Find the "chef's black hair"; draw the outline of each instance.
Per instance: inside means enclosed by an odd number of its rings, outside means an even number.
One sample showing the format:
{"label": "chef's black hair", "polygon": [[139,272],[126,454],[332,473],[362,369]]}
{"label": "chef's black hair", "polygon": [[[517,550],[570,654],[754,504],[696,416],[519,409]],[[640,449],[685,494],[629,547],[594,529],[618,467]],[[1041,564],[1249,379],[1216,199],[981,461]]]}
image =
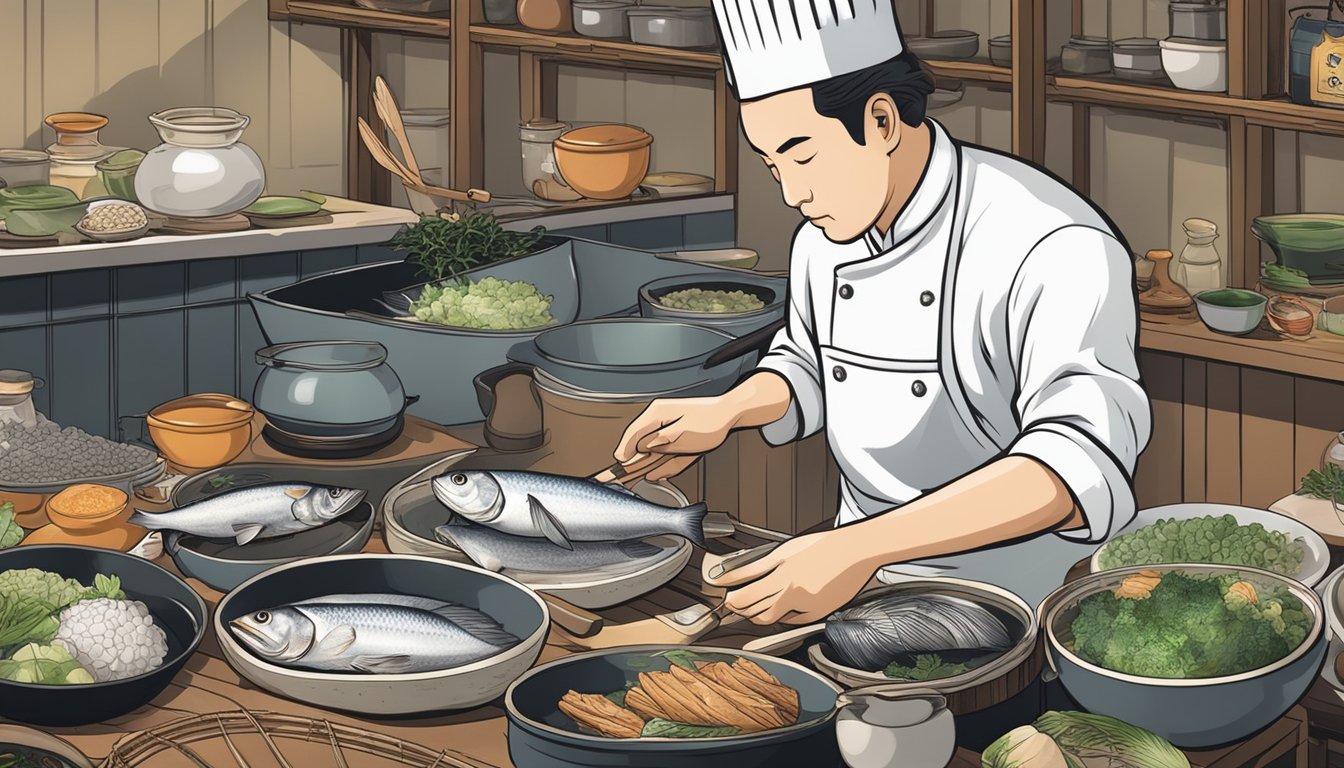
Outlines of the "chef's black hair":
{"label": "chef's black hair", "polygon": [[880,93],[888,94],[895,102],[902,122],[913,127],[919,127],[925,120],[927,98],[935,89],[934,79],[912,52],[905,51],[894,58],[854,73],[834,77],[812,86],[813,106],[820,115],[840,120],[856,143],[863,145],[865,141],[864,123],[868,117],[867,104],[872,97]]}

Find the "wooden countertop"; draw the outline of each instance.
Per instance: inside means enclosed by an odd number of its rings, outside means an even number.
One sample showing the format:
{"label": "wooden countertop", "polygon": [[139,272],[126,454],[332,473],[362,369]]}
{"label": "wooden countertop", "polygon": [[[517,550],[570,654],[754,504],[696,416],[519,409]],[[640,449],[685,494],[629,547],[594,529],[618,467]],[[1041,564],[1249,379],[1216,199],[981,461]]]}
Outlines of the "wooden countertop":
{"label": "wooden countertop", "polygon": [[1264,324],[1250,335],[1238,337],[1213,332],[1196,318],[1181,316],[1170,318],[1142,314],[1139,341],[1140,347],[1144,349],[1334,381],[1344,380],[1344,338],[1318,330],[1308,340],[1296,340],[1281,336]]}

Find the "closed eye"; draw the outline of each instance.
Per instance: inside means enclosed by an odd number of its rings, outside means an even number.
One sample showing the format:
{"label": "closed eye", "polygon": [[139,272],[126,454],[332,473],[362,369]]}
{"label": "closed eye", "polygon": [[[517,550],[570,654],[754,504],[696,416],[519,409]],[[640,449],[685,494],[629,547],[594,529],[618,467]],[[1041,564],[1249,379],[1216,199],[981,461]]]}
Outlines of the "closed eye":
{"label": "closed eye", "polygon": [[816,156],[815,154],[805,159],[795,161],[799,165],[805,165],[811,162]]}

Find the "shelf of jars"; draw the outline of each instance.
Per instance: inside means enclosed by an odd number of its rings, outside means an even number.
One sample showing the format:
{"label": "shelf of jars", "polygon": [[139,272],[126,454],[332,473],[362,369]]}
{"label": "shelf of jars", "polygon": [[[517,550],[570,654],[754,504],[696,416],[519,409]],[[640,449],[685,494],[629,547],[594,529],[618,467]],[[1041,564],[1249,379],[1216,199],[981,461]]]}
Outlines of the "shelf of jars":
{"label": "shelf of jars", "polygon": [[289,0],[283,4],[283,9],[272,10],[271,18],[279,20],[347,27],[366,30],[445,38],[449,37],[451,24],[447,15],[414,14],[363,8],[352,3],[320,0]]}

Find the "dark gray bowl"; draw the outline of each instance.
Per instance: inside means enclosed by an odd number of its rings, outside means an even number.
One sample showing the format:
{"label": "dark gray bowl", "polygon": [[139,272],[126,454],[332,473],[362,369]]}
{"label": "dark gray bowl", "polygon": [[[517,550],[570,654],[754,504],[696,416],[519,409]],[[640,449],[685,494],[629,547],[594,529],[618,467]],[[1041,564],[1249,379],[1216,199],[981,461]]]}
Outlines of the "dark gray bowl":
{"label": "dark gray bowl", "polygon": [[[639,310],[643,317],[669,319],[714,328],[738,337],[764,325],[785,313],[785,291],[783,283],[779,279],[747,274],[720,277],[700,275],[685,275],[659,279],[646,284],[639,290]],[[657,303],[665,294],[691,288],[700,288],[705,290],[740,291],[756,295],[766,305],[758,310],[736,313],[718,313],[696,312],[672,308]]]}
{"label": "dark gray bowl", "polygon": [[340,518],[327,524],[291,535],[255,541],[240,547],[232,540],[209,539],[175,532],[166,533],[164,540],[165,549],[184,575],[198,579],[217,590],[227,592],[254,576],[273,567],[315,556],[359,553],[369,540],[374,527],[375,514],[372,505],[366,500]]}
{"label": "dark gray bowl", "polygon": [[[516,768],[592,768],[620,766],[624,768],[753,768],[757,766],[804,766],[826,768],[842,765],[835,733],[836,701],[842,689],[821,675],[792,662],[749,652],[697,646],[639,645],[572,655],[533,669],[510,686],[505,696],[510,757]],[[556,704],[571,689],[584,693],[607,693],[623,690],[628,682],[638,682],[638,672],[664,669],[644,663],[655,653],[675,650],[750,659],[799,693],[800,712],[797,725],[757,734],[703,739],[644,738],[624,739],[587,735]]]}
{"label": "dark gray bowl", "polygon": [[[1271,572],[1240,566],[1188,564],[1184,565],[1146,565],[1091,574],[1058,589],[1044,600],[1039,609],[1046,642],[1047,660],[1070,695],[1089,712],[1108,715],[1152,731],[1178,747],[1193,749],[1213,748],[1248,738],[1284,715],[1311,688],[1323,666],[1328,644],[1323,603],[1319,595],[1303,584]],[[1070,628],[1080,599],[1119,586],[1125,578],[1147,570],[1209,576],[1236,573],[1252,584],[1284,588],[1301,602],[1314,621],[1305,641],[1285,658],[1262,668],[1236,675],[1197,679],[1169,679],[1147,678],[1111,671],[1085,661],[1064,646],[1072,640]]]}
{"label": "dark gray bowl", "polygon": [[166,635],[168,653],[162,665],[153,671],[120,681],[60,686],[28,684],[0,680],[0,716],[19,722],[45,726],[73,727],[111,720],[141,708],[164,691],[202,641],[208,618],[205,602],[183,580],[159,566],[138,557],[114,551],[69,545],[32,545],[0,551],[0,572],[16,569],[37,568],[91,585],[96,574],[117,575],[128,598],[143,602]]}

